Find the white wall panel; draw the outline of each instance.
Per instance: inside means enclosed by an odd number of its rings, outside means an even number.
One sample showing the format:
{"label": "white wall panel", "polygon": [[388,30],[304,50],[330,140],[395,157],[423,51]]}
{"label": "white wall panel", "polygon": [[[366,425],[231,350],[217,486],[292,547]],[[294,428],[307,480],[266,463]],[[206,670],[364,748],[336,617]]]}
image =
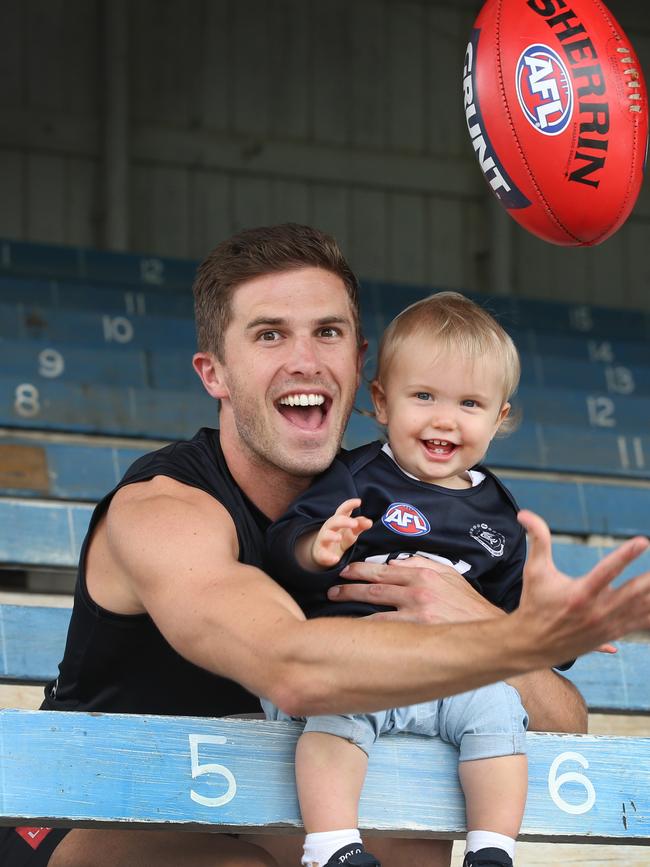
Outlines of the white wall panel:
{"label": "white wall panel", "polygon": [[360,276],[367,279],[385,280],[389,265],[388,245],[389,233],[387,206],[387,197],[385,193],[367,190],[352,190],[350,197],[350,237],[347,249],[351,264]]}
{"label": "white wall panel", "polygon": [[206,129],[226,131],[230,127],[232,95],[230,47],[230,4],[226,2],[209,2],[204,5],[201,32],[198,45],[200,61],[195,73],[194,84],[198,92],[199,112],[201,122]]}
{"label": "white wall panel", "polygon": [[244,228],[262,226],[271,223],[271,183],[267,178],[251,177],[238,177],[233,180],[233,198],[232,231],[236,231]]}
{"label": "white wall panel", "polygon": [[345,251],[349,252],[351,240],[350,209],[349,205],[350,193],[345,187],[333,185],[316,183],[311,186],[311,211],[310,222],[316,227],[333,235]]}
{"label": "white wall panel", "polygon": [[189,245],[188,254],[196,259],[201,258],[219,242],[231,234],[231,195],[232,179],[225,173],[201,170],[196,170],[190,173],[189,186]]}
{"label": "white wall panel", "polygon": [[388,235],[389,255],[386,279],[404,283],[423,284],[427,282],[428,248],[428,217],[425,196],[406,194],[391,194],[388,201],[389,227]]}
{"label": "white wall panel", "polygon": [[305,139],[309,136],[311,127],[311,89],[310,70],[314,43],[318,36],[311,31],[310,4],[304,0],[278,0],[274,4],[274,13],[268,17],[270,66],[269,72],[270,132],[275,138]]}
{"label": "white wall panel", "polygon": [[99,200],[98,189],[100,180],[98,166],[92,159],[67,158],[65,169],[65,201],[64,205],[65,219],[65,243],[87,246],[95,246],[97,237],[97,227],[99,217],[97,206]]}
{"label": "white wall panel", "polygon": [[24,230],[25,195],[24,190],[24,156],[19,152],[4,150],[0,151],[0,189],[2,193],[0,197],[0,235],[11,238],[19,238],[23,236]]}
{"label": "white wall panel", "polygon": [[184,169],[176,169],[156,165],[152,166],[135,166],[132,171],[132,208],[133,218],[131,222],[132,237],[131,248],[141,251],[162,252],[166,255],[180,257],[189,256],[189,193],[188,188],[189,172]]}
{"label": "white wall panel", "polygon": [[270,78],[270,51],[269,28],[270,12],[272,5],[263,0],[237,0],[233,7],[232,46],[231,60],[233,71],[233,124],[236,132],[263,136],[268,133],[270,125],[270,99],[273,83]]}
{"label": "white wall panel", "polygon": [[350,140],[353,145],[371,148],[382,148],[385,144],[388,101],[390,97],[387,91],[387,65],[386,60],[387,24],[386,5],[384,0],[357,0],[348,6],[348,22],[350,37]]}
{"label": "white wall panel", "polygon": [[0,80],[3,84],[0,88],[0,106],[20,106],[24,98],[25,82],[24,77],[26,68],[24,47],[22,36],[25,31],[23,20],[25,7],[21,0],[4,0],[0,5]]}
{"label": "white wall panel", "polygon": [[448,199],[431,198],[428,205],[428,223],[429,229],[427,241],[427,282],[434,287],[455,289],[460,288],[473,289],[465,269],[465,259],[471,259],[474,253],[475,244],[470,243],[470,238],[464,236],[464,206],[461,202]]}
{"label": "white wall panel", "polygon": [[290,221],[309,225],[311,221],[310,212],[310,191],[308,183],[282,180],[273,180],[270,187],[270,222],[277,223]]}
{"label": "white wall panel", "polygon": [[329,0],[325,3],[312,2],[312,32],[314,36],[311,70],[312,122],[312,135],[315,140],[326,143],[345,144],[349,137],[349,121],[350,55],[353,48],[347,24],[346,9],[349,4],[344,0]]}
{"label": "white wall panel", "polygon": [[66,175],[66,157],[37,154],[30,154],[27,159],[26,188],[27,215],[26,236],[28,240],[44,240],[57,243],[66,243],[65,223]]}
{"label": "white wall panel", "polygon": [[389,8],[389,28],[390,44],[388,57],[390,113],[389,148],[419,153],[423,150],[425,119],[424,115],[425,59],[425,11],[421,3],[392,3]]}

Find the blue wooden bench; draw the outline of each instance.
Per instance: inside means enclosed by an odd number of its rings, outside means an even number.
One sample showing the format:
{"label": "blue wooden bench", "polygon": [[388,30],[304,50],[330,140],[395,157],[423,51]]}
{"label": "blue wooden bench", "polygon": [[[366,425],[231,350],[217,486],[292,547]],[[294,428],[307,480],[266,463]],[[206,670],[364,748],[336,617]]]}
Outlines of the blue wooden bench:
{"label": "blue wooden bench", "polygon": [[[130,464],[143,454],[160,446],[162,442],[146,441],[130,444],[120,442],[65,439],[54,441],[43,434],[26,438],[19,435],[0,436],[0,496],[40,497],[96,502],[118,482]],[[622,479],[606,478],[601,481],[589,478],[513,473],[512,469],[504,468],[498,473],[520,504],[545,516],[553,532],[580,535],[596,534],[616,536],[629,536],[648,532],[648,504],[650,500],[650,487],[646,482],[629,483]]]}
{"label": "blue wooden bench", "polygon": [[[0,563],[22,566],[60,567],[71,568],[76,566],[81,542],[85,534],[93,508],[90,504],[8,497],[0,499]],[[588,543],[560,538],[554,539],[553,548],[554,556],[558,567],[569,574],[581,574],[592,568],[598,560],[612,549],[612,545],[598,540]],[[650,569],[650,552],[646,552],[632,566],[627,568],[616,581],[620,582],[645,569]]]}
{"label": "blue wooden bench", "polygon": [[[24,605],[0,604],[0,682],[32,684],[45,683],[58,675],[58,663],[62,657],[70,615],[70,608]],[[650,668],[650,644],[639,642],[619,642],[617,654],[592,653],[581,658],[566,674],[580,689],[592,712],[622,714],[650,714],[650,689],[647,673]]]}
{"label": "blue wooden bench", "polygon": [[[36,826],[131,827],[242,832],[298,829],[300,822],[293,778],[293,758],[299,725],[259,721],[5,710],[0,711],[2,771],[0,778],[0,823]],[[520,839],[650,844],[650,768],[649,739],[529,734],[529,795]],[[381,738],[373,751],[360,807],[360,828],[412,836],[461,837],[464,832],[464,809],[456,772],[456,751],[444,742],[406,735]]]}

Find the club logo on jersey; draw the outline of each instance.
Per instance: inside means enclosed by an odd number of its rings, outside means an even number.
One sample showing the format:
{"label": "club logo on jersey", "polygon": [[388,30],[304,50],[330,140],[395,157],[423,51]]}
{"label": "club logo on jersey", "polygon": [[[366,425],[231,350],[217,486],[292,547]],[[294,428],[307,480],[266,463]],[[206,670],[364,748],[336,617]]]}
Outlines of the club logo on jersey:
{"label": "club logo on jersey", "polygon": [[516,89],[520,105],[525,116],[534,128],[545,135],[558,135],[565,130],[571,119],[573,108],[573,92],[568,71],[559,55],[550,47],[540,44],[534,44],[527,47],[522,53],[517,64],[516,73]]}
{"label": "club logo on jersey", "polygon": [[487,550],[492,557],[502,557],[505,547],[505,537],[500,533],[493,530],[485,523],[480,523],[472,526],[469,532],[470,536]]}
{"label": "club logo on jersey", "polygon": [[415,507],[407,503],[397,502],[389,505],[381,520],[386,527],[397,534],[409,536],[419,536],[424,535],[430,532],[430,524],[424,515]]}
{"label": "club logo on jersey", "polygon": [[25,841],[32,849],[37,850],[52,829],[44,827],[37,828],[27,827],[16,827],[15,830]]}

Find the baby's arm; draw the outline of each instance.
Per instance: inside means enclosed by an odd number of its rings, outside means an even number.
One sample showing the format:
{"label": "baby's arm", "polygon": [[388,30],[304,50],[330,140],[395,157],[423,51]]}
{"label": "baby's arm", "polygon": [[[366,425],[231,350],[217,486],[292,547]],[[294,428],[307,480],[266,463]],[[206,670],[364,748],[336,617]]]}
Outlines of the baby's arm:
{"label": "baby's arm", "polygon": [[352,512],[361,506],[361,499],[353,498],[341,503],[334,514],[326,520],[319,530],[306,533],[299,537],[296,543],[295,552],[296,559],[302,568],[312,571],[334,567],[341,559],[345,553],[356,541],[360,534],[372,526],[372,520],[362,516],[352,517]]}

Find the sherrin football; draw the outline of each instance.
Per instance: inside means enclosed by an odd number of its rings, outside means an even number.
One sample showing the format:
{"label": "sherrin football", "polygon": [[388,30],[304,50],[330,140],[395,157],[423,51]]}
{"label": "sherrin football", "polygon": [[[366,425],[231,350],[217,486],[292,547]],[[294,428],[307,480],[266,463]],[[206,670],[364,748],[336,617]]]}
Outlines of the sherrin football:
{"label": "sherrin football", "polygon": [[639,60],[621,27],[601,0],[487,0],[476,20],[466,52],[463,75],[464,108],[471,141],[488,184],[510,215],[529,231],[547,241],[562,245],[596,245],[612,235],[629,216],[641,188],[647,152],[648,122],[647,92]]}

